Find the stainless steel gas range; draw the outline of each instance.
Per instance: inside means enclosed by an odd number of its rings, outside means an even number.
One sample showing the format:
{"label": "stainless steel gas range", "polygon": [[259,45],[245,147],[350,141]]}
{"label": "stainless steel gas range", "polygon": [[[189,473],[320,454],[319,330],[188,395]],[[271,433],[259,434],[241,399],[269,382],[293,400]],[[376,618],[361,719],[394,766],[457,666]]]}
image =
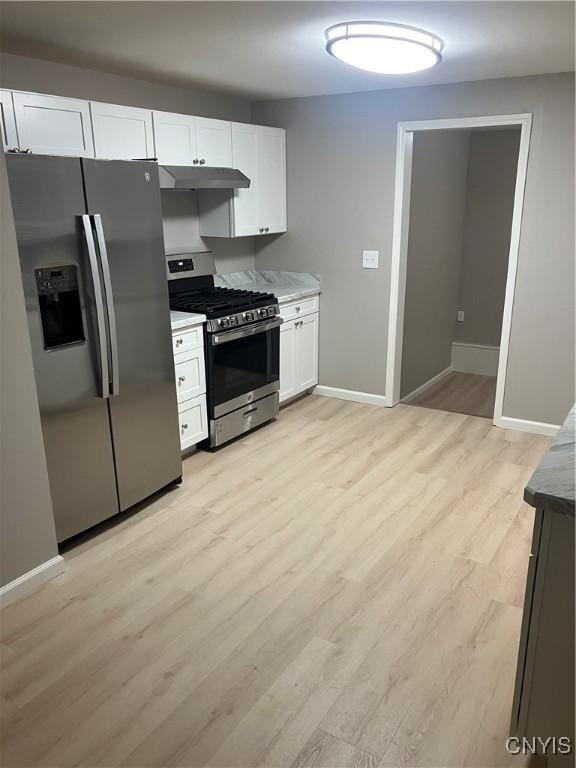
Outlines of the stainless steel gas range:
{"label": "stainless steel gas range", "polygon": [[281,318],[276,297],[272,294],[227,288],[214,287],[215,268],[212,253],[204,252],[167,256],[167,268],[171,309],[205,314],[208,318],[205,327],[205,351],[209,429],[209,438],[202,447],[215,448],[275,418],[279,410],[279,351]]}

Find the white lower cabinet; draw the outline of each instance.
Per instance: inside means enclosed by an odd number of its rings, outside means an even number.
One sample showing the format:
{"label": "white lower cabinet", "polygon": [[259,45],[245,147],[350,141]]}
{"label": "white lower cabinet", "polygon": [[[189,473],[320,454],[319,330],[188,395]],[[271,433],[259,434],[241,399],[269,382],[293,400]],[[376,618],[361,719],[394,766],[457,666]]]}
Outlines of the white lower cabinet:
{"label": "white lower cabinet", "polygon": [[296,346],[298,363],[297,372],[297,385],[300,391],[306,390],[315,386],[318,382],[318,351],[319,317],[318,312],[304,317],[300,320],[294,321],[297,325],[296,332]]}
{"label": "white lower cabinet", "polygon": [[280,383],[279,400],[282,402],[291,398],[296,394],[296,367],[295,342],[296,330],[295,325],[296,321],[284,321],[280,328]]}
{"label": "white lower cabinet", "polygon": [[181,403],[206,392],[205,372],[203,346],[187,354],[185,353],[179,356],[180,360],[175,358],[175,367],[176,383],[179,403]]}
{"label": "white lower cabinet", "polygon": [[[298,302],[291,302],[280,307],[280,315],[285,319],[280,328],[280,389],[279,396],[280,402],[284,402],[301,393],[315,386],[318,382],[318,343],[319,325],[318,296]],[[308,314],[302,315],[302,311],[308,310]]]}
{"label": "white lower cabinet", "polygon": [[181,451],[185,451],[208,437],[208,430],[204,352],[202,325],[189,328],[174,330],[172,334],[178,407]]}
{"label": "white lower cabinet", "polygon": [[208,434],[206,398],[204,394],[186,402],[181,407],[179,404],[179,416],[180,438],[181,450],[183,451],[195,445],[206,438]]}

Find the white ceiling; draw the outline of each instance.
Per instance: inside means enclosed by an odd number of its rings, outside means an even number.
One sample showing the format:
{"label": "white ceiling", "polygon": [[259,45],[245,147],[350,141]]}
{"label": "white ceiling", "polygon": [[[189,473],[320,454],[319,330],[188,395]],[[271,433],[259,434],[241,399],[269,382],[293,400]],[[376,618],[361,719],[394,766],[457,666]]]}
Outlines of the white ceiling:
{"label": "white ceiling", "polygon": [[[223,2],[0,2],[4,50],[195,88],[239,94],[256,100],[271,97],[292,97],[476,80],[574,70],[574,3],[569,1],[461,2],[369,2],[243,1]],[[325,54],[323,33],[326,27],[341,20],[393,20],[422,27],[440,36],[445,41],[444,62],[428,72],[394,77],[360,72]]]}

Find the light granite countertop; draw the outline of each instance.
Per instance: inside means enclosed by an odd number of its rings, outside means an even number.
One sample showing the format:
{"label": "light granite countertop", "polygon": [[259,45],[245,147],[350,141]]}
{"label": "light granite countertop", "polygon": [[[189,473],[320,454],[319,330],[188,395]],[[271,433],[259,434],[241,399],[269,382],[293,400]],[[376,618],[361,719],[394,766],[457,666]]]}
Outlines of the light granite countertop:
{"label": "light granite countertop", "polygon": [[173,330],[182,329],[187,327],[191,327],[202,324],[206,321],[206,317],[204,314],[183,312],[179,311],[170,311],[171,326]]}
{"label": "light granite countertop", "polygon": [[569,413],[567,418],[529,482],[525,489],[524,496],[525,501],[534,507],[543,508],[574,516],[575,512],[576,486],[576,445],[575,438],[576,416],[576,404]]}
{"label": "light granite countertop", "polygon": [[319,276],[309,273],[269,270],[247,270],[215,275],[215,285],[219,286],[246,290],[266,292],[274,294],[280,303],[299,299],[321,293],[320,281]]}

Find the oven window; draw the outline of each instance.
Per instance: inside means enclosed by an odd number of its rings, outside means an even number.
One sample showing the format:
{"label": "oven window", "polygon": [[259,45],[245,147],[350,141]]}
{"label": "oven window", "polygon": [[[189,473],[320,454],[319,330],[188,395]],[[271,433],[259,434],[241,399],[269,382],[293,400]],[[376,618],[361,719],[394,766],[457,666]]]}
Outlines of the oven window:
{"label": "oven window", "polygon": [[214,404],[218,405],[271,383],[279,380],[279,328],[274,329],[224,343],[212,347],[213,361],[213,394]]}

